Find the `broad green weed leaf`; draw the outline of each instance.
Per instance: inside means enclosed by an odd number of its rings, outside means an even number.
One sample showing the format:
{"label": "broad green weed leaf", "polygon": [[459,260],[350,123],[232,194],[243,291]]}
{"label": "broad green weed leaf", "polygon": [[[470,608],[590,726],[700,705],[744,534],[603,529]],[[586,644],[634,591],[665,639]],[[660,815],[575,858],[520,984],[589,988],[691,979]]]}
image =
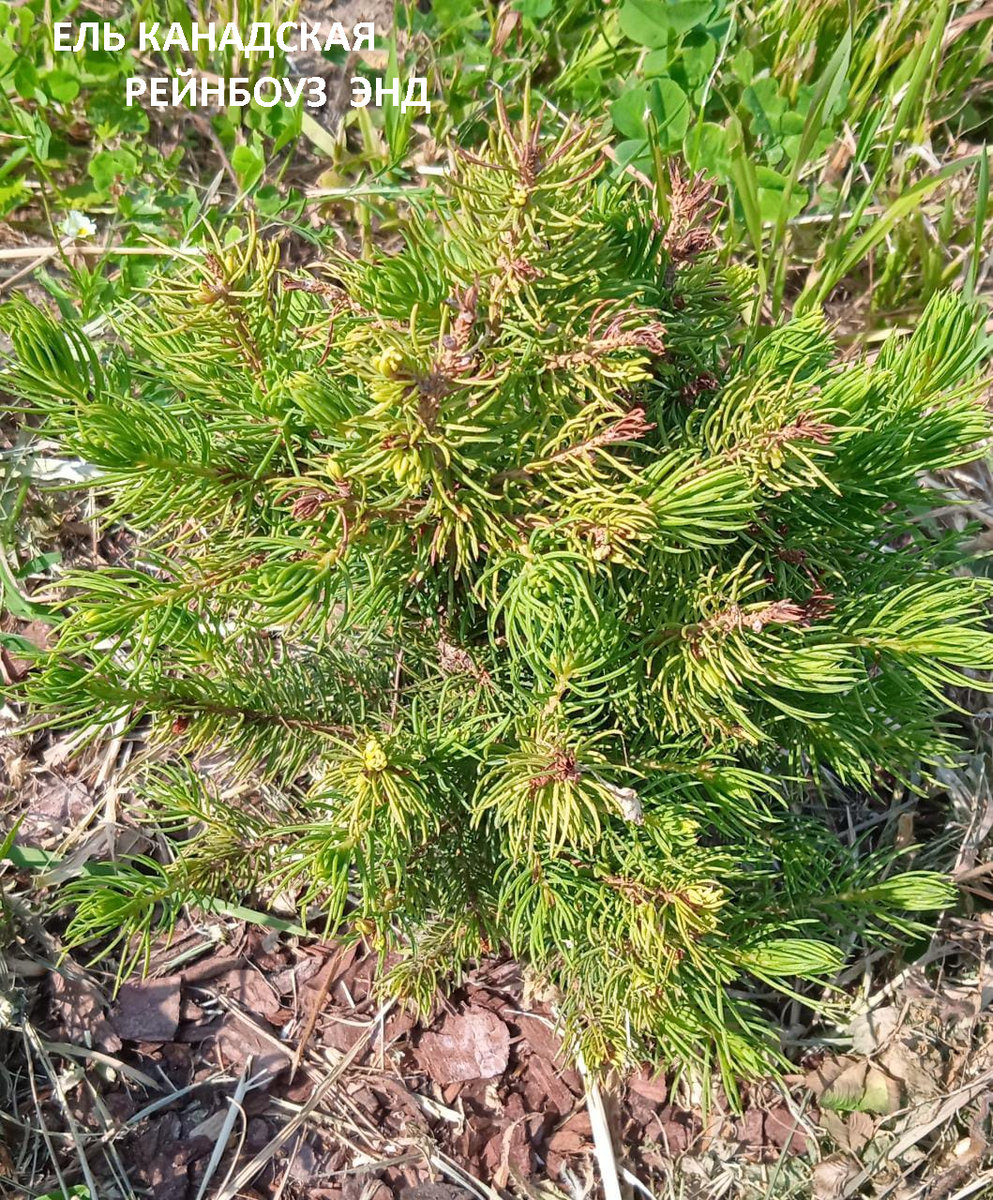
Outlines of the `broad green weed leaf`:
{"label": "broad green weed leaf", "polygon": [[648,143],[645,137],[633,139],[627,139],[617,144],[615,148],[617,163],[622,168],[630,164],[642,165],[639,160],[648,160]]}
{"label": "broad green weed leaf", "polygon": [[238,178],[240,186],[247,192],[258,182],[264,170],[265,160],[261,152],[244,145],[235,147],[231,155],[231,164]]}
{"label": "broad green weed leaf", "polygon": [[478,25],[478,4],[473,0],[436,0],[432,5],[432,15],[443,29],[453,28],[464,22]]}
{"label": "broad green weed leaf", "polygon": [[75,99],[80,90],[79,82],[76,77],[64,71],[53,71],[45,75],[43,82],[44,89],[50,98],[61,103],[68,103]]}
{"label": "broad green weed leaf", "polygon": [[742,83],[747,85],[752,82],[754,75],[754,57],[751,51],[746,47],[742,47],[730,58],[730,65],[731,73]]}
{"label": "broad green weed leaf", "polygon": [[88,173],[99,190],[105,191],[122,176],[126,179],[132,178],[138,166],[138,159],[133,153],[122,147],[112,151],[102,151],[93,156],[88,165]]}
{"label": "broad green weed leaf", "polygon": [[622,31],[635,43],[651,48],[660,48],[666,46],[671,36],[678,36],[707,21],[715,6],[708,0],[682,0],[676,3],[668,3],[664,0],[626,0],[620,12],[620,23]]}
{"label": "broad green weed leaf", "polygon": [[668,47],[651,51],[645,58],[642,64],[642,72],[646,79],[661,75],[668,75],[672,64],[673,56]]}
{"label": "broad green weed leaf", "polygon": [[44,99],[40,94],[38,73],[33,63],[22,57],[17,62],[12,72],[12,77],[15,90],[22,99],[31,100]]}
{"label": "broad green weed leaf", "polygon": [[726,130],[721,126],[712,122],[703,122],[686,140],[687,144],[684,152],[693,171],[703,170],[722,178],[726,178],[729,172],[730,162]]}
{"label": "broad green weed leaf", "polygon": [[0,188],[0,216],[5,216],[19,205],[29,193],[23,179],[17,179],[11,184]]}
{"label": "broad green weed leaf", "polygon": [[717,53],[717,42],[703,30],[693,30],[684,40],[680,51],[679,63],[687,83],[692,87],[705,82],[714,66]]}
{"label": "broad green weed leaf", "polygon": [[760,214],[764,224],[774,224],[783,216],[785,207],[785,220],[795,217],[804,208],[805,194],[789,195],[787,189],[788,181],[787,177],[771,168],[759,165],[755,169]]}
{"label": "broad green weed leaf", "polygon": [[662,144],[667,147],[677,145],[687,131],[690,114],[688,98],[684,90],[671,78],[654,79],[647,88],[643,86],[630,89],[621,95],[611,108],[614,125],[628,139],[644,139],[648,133],[646,120],[649,115],[653,118]]}
{"label": "broad green weed leaf", "polygon": [[689,125],[690,111],[688,98],[683,89],[673,80],[664,78],[653,81],[649,93],[649,108],[656,120],[660,136],[667,147],[677,144],[685,134]]}
{"label": "broad green weed leaf", "polygon": [[52,132],[48,124],[40,116],[35,115],[33,119],[33,151],[38,161],[44,161],[48,158],[52,139]]}
{"label": "broad green weed leaf", "polygon": [[516,6],[523,16],[532,20],[543,20],[552,14],[554,6],[554,0],[520,0]]}
{"label": "broad green weed leaf", "polygon": [[629,139],[643,139],[646,134],[645,116],[648,110],[648,99],[644,87],[636,86],[625,91],[611,106],[611,115],[615,127],[622,136]]}

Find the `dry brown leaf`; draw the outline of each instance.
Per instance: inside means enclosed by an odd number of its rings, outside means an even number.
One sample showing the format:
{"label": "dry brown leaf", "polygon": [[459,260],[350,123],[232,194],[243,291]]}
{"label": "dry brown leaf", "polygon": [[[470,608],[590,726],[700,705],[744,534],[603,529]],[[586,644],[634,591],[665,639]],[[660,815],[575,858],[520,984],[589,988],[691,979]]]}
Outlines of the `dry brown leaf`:
{"label": "dry brown leaf", "polygon": [[916,1099],[933,1097],[942,1093],[947,1067],[943,1054],[934,1037],[937,1012],[936,1005],[929,1001],[898,1008],[894,1006],[883,1007],[857,1017],[850,1025],[853,1050],[856,1054],[870,1058],[888,1075],[902,1084],[905,1092]]}
{"label": "dry brown leaf", "polygon": [[521,19],[521,13],[515,8],[508,4],[503,4],[499,12],[493,44],[493,51],[495,56],[499,57],[511,36],[520,27]]}
{"label": "dry brown leaf", "polygon": [[841,1149],[850,1151],[855,1154],[859,1154],[872,1139],[875,1133],[875,1121],[867,1112],[854,1111],[844,1115],[825,1108],[821,1113],[819,1125]]}
{"label": "dry brown leaf", "polygon": [[96,985],[83,978],[54,971],[51,976],[53,1011],[60,1021],[64,1038],[67,1042],[94,1045],[108,1053],[114,1053],[121,1049],[122,1043],[119,1035],[104,1015],[104,999]]}
{"label": "dry brown leaf", "polygon": [[857,1055],[869,1057],[878,1052],[896,1033],[900,1027],[901,1021],[900,1010],[894,1006],[886,1006],[860,1015],[853,1019],[849,1028],[853,1052]]}
{"label": "dry brown leaf", "polygon": [[847,1185],[860,1174],[858,1165],[846,1155],[841,1153],[831,1155],[816,1165],[811,1173],[812,1200],[842,1200]]}
{"label": "dry brown leaf", "polygon": [[828,1058],[817,1068],[807,1075],[806,1084],[823,1108],[844,1111],[861,1110],[865,1112],[890,1113],[900,1107],[901,1091],[899,1083],[869,1061],[851,1056],[842,1056],[837,1058]]}

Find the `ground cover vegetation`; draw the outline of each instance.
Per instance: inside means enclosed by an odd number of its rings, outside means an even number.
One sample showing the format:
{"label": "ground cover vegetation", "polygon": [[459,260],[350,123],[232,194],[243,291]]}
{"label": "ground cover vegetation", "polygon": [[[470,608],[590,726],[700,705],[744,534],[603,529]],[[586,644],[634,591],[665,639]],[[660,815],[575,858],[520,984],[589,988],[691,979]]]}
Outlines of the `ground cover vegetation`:
{"label": "ground cover vegetation", "polygon": [[970,181],[968,155],[972,143],[983,143],[990,113],[984,96],[991,37],[990,21],[943,4],[855,5],[828,3],[743,6],[705,0],[670,4],[657,0],[631,0],[592,11],[588,4],[521,4],[518,24],[501,9],[483,34],[484,14],[468,0],[455,0],[417,18],[464,67],[449,86],[450,109],[470,130],[486,121],[476,117],[473,103],[486,76],[512,81],[516,62],[510,47],[542,47],[542,62],[529,64],[550,99],[565,112],[611,112],[618,160],[654,177],[658,155],[678,154],[689,166],[721,181],[734,198],[721,232],[728,245],[756,264],[775,313],[781,311],[788,290],[821,303],[842,282],[862,275],[882,248],[864,304],[881,313],[920,306],[937,288],[955,278],[986,212]]}
{"label": "ground cover vegetation", "polygon": [[[776,3],[748,8],[723,2],[634,0],[612,5],[522,3],[492,7],[465,0],[430,5],[400,4],[381,51],[359,57],[330,52],[323,63],[253,54],[243,59],[171,51],[152,64],[127,53],[54,54],[47,21],[81,19],[74,0],[34,1],[6,12],[0,35],[0,133],[9,151],[0,181],[0,211],[28,233],[50,227],[72,246],[82,234],[128,250],[160,241],[197,244],[207,222],[223,219],[235,199],[314,237],[342,197],[361,228],[395,219],[396,201],[427,182],[416,162],[453,138],[465,147],[486,139],[496,92],[518,97],[526,79],[562,114],[597,120],[610,111],[617,161],[655,179],[660,159],[674,155],[720,182],[731,198],[721,228],[728,251],[756,266],[775,318],[801,293],[804,303],[821,303],[844,283],[871,325],[887,313],[914,314],[941,287],[959,283],[988,221],[979,151],[990,119],[988,68],[993,24],[984,12],[950,4],[861,5]],[[293,107],[182,111],[178,126],[171,113],[121,105],[125,77],[152,67],[229,75],[326,73],[336,100],[328,117]],[[112,253],[67,261],[67,271],[42,273],[41,280],[64,305],[82,305],[92,317],[144,279],[155,260]],[[386,75],[428,72],[434,103],[429,118],[348,107],[347,74]],[[147,15],[144,8],[123,6],[116,22],[126,32]],[[283,4],[279,18],[322,20],[322,11]],[[271,16],[266,5],[236,10],[245,24]],[[193,15],[178,4],[155,17],[189,23]],[[202,181],[211,168],[224,176],[205,203]]]}

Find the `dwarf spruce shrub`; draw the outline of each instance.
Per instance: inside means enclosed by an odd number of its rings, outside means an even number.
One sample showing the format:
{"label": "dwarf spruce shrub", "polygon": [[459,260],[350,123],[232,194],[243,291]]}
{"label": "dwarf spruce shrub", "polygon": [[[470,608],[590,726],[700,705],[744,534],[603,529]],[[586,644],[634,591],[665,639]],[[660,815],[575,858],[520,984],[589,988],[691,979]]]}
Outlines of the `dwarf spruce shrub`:
{"label": "dwarf spruce shrub", "polygon": [[68,886],[69,944],[117,948],[129,970],[185,905],[290,895],[318,930],[342,927],[395,954],[384,986],[424,1006],[469,961],[506,947],[552,989],[570,1046],[592,1069],[649,1059],[732,1076],[766,1071],[777,1055],[767,1013],[745,996],[829,981],[856,937],[876,943],[907,934],[917,912],[949,903],[949,886],[831,830],[818,790],[855,794],[947,760],[955,745],[942,722],[946,686],[993,664],[984,615],[988,586],[964,570],[954,534],[939,535],[922,519],[935,502],[919,475],[976,458],[989,425],[975,394],[984,352],[972,311],[950,295],[935,299],[911,337],[890,339],[876,359],[839,362],[821,316],[806,316],[746,345],[738,314],[749,279],[719,265],[710,247],[707,189],[676,174],[666,197],[612,179],[590,130],[543,139],[537,119],[512,126],[501,109],[488,150],[460,156],[446,197],[411,216],[402,250],[360,257],[335,252],[318,274],[282,273],[277,248],[249,232],[166,274],[100,341],[17,300],[4,319],[14,347],[6,380],[66,454],[93,463],[104,520],[132,531],[126,560],[66,576],[56,649],[39,657],[20,689],[37,721],[84,736],[135,730],[146,747],[133,777],[136,796],[167,836],[168,853],[120,861]]}

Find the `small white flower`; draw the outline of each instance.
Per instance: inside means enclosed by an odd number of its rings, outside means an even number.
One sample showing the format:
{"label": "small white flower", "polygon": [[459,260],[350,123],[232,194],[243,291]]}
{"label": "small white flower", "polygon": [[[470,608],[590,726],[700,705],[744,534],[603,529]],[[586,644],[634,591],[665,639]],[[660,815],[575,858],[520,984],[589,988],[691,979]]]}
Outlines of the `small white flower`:
{"label": "small white flower", "polygon": [[76,210],[71,210],[63,220],[61,227],[64,236],[72,240],[80,241],[95,238],[97,233],[97,228],[94,222],[88,217]]}

